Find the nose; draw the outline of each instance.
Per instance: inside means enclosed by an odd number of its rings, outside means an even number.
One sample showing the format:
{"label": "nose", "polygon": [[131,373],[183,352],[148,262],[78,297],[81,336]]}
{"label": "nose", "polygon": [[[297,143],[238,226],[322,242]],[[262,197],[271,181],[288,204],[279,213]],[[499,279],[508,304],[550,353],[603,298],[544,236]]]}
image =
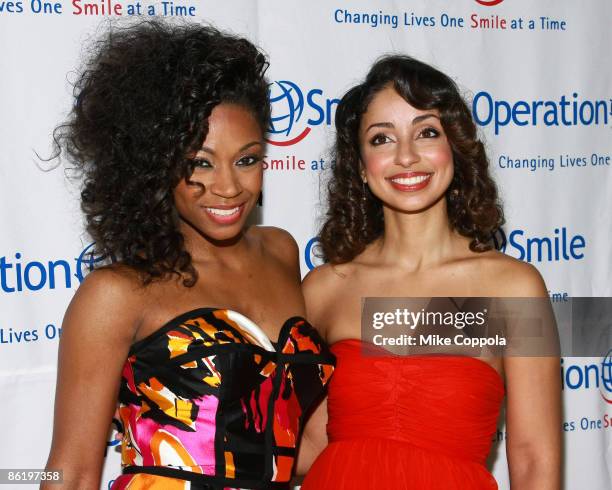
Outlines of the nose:
{"label": "nose", "polygon": [[215,169],[213,182],[209,186],[209,191],[220,197],[229,199],[238,196],[242,191],[242,187],[236,174],[234,166],[221,165]]}
{"label": "nose", "polygon": [[399,141],[397,147],[396,163],[404,167],[408,167],[418,162],[420,158],[418,153],[412,141]]}

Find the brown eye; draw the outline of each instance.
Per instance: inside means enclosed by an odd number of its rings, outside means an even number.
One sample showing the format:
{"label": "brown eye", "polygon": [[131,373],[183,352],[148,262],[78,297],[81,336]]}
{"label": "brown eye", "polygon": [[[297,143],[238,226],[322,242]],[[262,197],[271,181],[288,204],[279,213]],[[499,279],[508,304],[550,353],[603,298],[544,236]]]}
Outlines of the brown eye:
{"label": "brown eye", "polygon": [[440,132],[436,129],[432,127],[428,127],[424,129],[419,133],[419,137],[426,138],[434,138],[439,136]]}
{"label": "brown eye", "polygon": [[250,155],[242,158],[236,163],[237,166],[246,167],[251,166],[259,162],[262,158],[258,156],[254,155]]}
{"label": "brown eye", "polygon": [[374,137],[370,139],[370,144],[374,146],[378,146],[387,143],[391,141],[387,136],[381,133],[379,133],[374,136]]}
{"label": "brown eye", "polygon": [[194,164],[194,169],[201,168],[203,169],[208,168],[212,168],[212,164],[207,160],[202,158],[195,158],[192,160]]}

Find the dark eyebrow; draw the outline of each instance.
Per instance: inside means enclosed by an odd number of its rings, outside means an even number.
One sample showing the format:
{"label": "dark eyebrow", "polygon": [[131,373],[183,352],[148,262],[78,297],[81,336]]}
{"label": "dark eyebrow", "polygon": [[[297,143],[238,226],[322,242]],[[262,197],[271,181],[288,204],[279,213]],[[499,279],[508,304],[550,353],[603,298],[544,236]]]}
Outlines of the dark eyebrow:
{"label": "dark eyebrow", "polygon": [[260,141],[253,141],[243,146],[239,151],[240,152],[244,151],[249,148],[256,145],[262,145],[262,142]]}
{"label": "dark eyebrow", "polygon": [[210,154],[214,156],[215,154],[215,152],[211,149],[205,146],[202,146],[199,151],[202,151]]}
{"label": "dark eyebrow", "polygon": [[[365,132],[369,131],[372,128],[378,127],[391,129],[395,127],[392,122],[379,122],[378,123],[374,123],[369,126],[368,127]],[[436,114],[431,113],[427,113],[416,117],[412,121],[412,125],[416,124],[428,118],[432,117],[440,119]]]}
{"label": "dark eyebrow", "polygon": [[388,128],[394,128],[394,126],[392,123],[388,122],[377,122],[379,123],[374,123],[369,126],[368,127],[365,132],[369,131],[370,129],[375,127]]}
{"label": "dark eyebrow", "polygon": [[[247,144],[240,148],[238,152],[242,152],[251,147],[257,145],[263,145],[261,141],[254,141]],[[208,147],[204,146],[202,146],[199,151],[202,151],[210,154],[214,156],[215,154],[214,150]]]}
{"label": "dark eyebrow", "polygon": [[413,125],[418,123],[428,118],[433,117],[439,119],[441,118],[437,115],[432,113],[428,113],[426,114],[425,114],[415,117],[412,122]]}

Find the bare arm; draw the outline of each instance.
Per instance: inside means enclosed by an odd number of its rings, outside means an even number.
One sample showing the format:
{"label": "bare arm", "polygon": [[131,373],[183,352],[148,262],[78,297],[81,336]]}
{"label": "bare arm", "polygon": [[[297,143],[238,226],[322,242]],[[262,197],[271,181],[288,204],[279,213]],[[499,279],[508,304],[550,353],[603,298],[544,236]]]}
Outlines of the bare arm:
{"label": "bare arm", "polygon": [[296,475],[305,475],[308,471],[318,456],[327,445],[328,441],[326,430],[327,418],[327,397],[325,397],[311,413],[305,425],[302,435],[298,452],[296,471]]}
{"label": "bare arm", "polygon": [[[562,449],[561,422],[561,390],[559,373],[560,365],[559,357],[505,357],[504,362],[507,390],[507,407],[506,414],[508,435],[507,440],[507,451],[511,488],[521,490],[559,490],[561,486],[561,455]],[[520,283],[521,297],[547,297],[546,288],[538,272],[529,267],[515,284]]]}
{"label": "bare arm", "polygon": [[[327,420],[327,398],[325,397],[309,416],[303,431],[297,458],[296,472],[299,476],[306,474],[317,457],[328,444],[326,428]],[[307,318],[314,327],[318,329],[322,337],[326,339],[324,317],[326,298],[328,297],[325,277],[327,273],[325,266],[312,270],[305,278],[302,285],[306,306]]]}
{"label": "bare arm", "polygon": [[63,324],[60,344],[52,445],[46,469],[63,470],[63,486],[41,484],[42,489],[54,490],[58,488],[79,490],[98,489],[100,480],[107,435],[116,403],[122,368],[138,324],[140,310],[135,304],[134,285],[127,278],[116,272],[108,270],[100,270],[91,274],[80,287],[67,310]]}

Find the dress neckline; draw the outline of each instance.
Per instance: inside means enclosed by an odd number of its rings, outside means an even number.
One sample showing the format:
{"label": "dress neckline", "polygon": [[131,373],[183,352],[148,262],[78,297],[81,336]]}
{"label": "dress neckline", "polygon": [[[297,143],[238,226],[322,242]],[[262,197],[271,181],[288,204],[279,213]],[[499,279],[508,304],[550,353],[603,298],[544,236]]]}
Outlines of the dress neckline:
{"label": "dress neckline", "polygon": [[[416,355],[404,356],[395,354],[385,351],[387,353],[379,357],[384,357],[396,359],[429,359],[438,358],[459,359],[463,359],[476,362],[476,363],[495,375],[502,387],[505,387],[505,381],[501,374],[492,366],[488,363],[478,358],[469,356],[457,355],[426,355],[420,354]],[[370,346],[377,347],[375,345],[356,338],[344,338],[329,344],[329,348],[333,351],[335,346],[343,343],[372,345]]]}
{"label": "dress neckline", "polygon": [[245,315],[232,309],[216,307],[199,307],[177,315],[166,322],[159,328],[135,342],[130,346],[129,355],[132,355],[149,342],[157,338],[165,333],[169,330],[191,319],[203,314],[219,311],[224,311],[228,314],[228,318],[233,321],[243,322],[242,327],[245,323],[250,329],[250,333],[260,342],[266,346],[258,346],[272,353],[278,353],[278,347],[281,346],[289,327],[294,325],[297,321],[307,321],[303,316],[292,316],[285,321],[279,330],[278,339],[274,341],[252,320]]}

